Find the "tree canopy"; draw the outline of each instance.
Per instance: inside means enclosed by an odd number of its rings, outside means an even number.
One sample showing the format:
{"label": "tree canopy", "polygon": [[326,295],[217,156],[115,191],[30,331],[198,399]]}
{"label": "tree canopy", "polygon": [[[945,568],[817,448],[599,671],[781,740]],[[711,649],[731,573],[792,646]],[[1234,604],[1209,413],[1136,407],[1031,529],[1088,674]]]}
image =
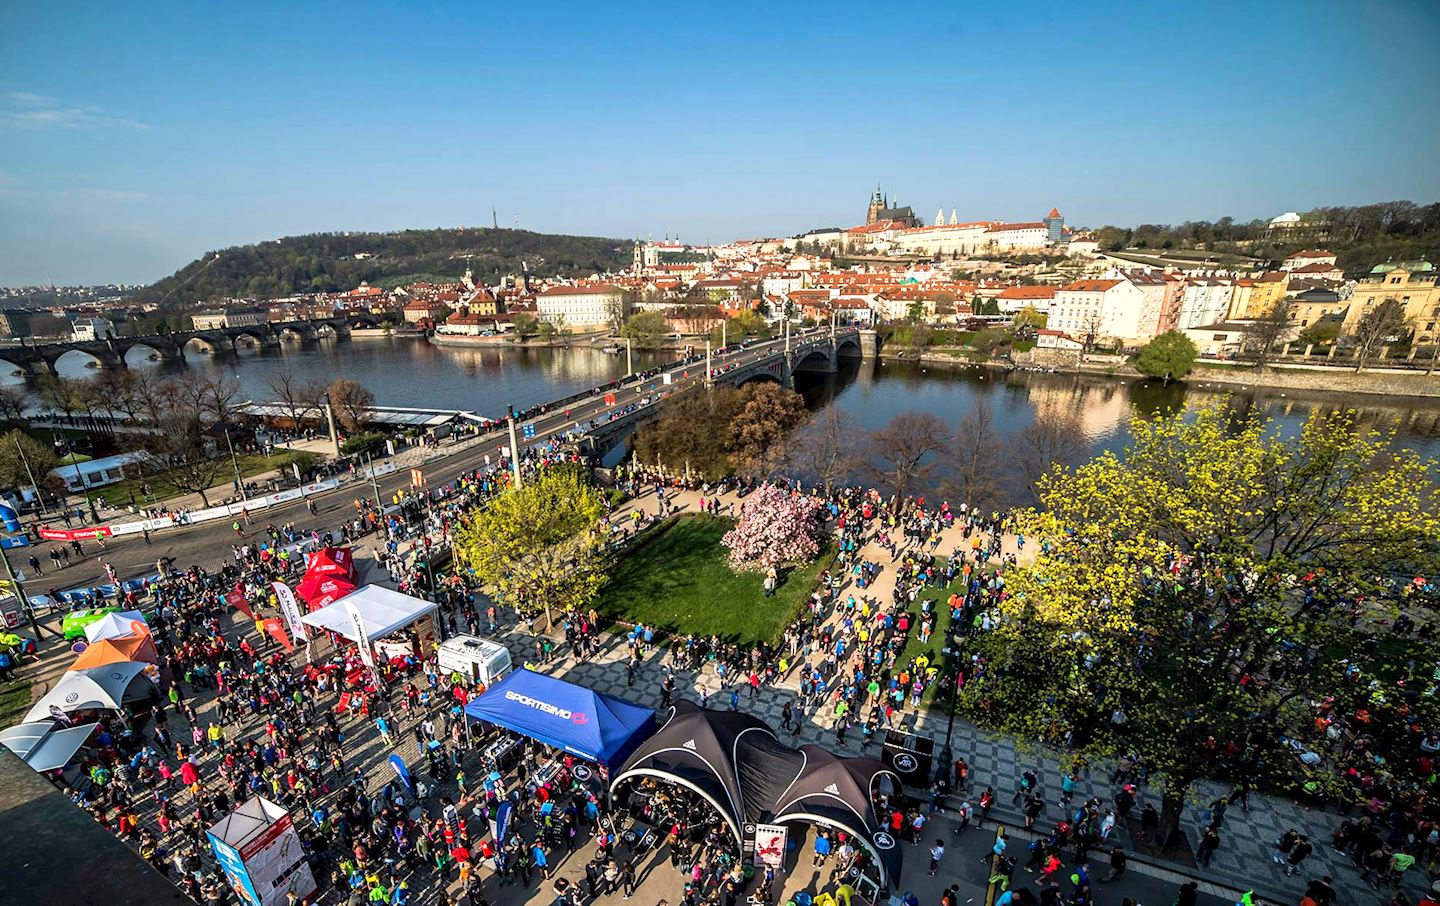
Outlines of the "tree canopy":
{"label": "tree canopy", "polygon": [[500,593],[504,600],[523,613],[533,615],[543,609],[547,616],[547,629],[552,628],[551,607],[563,610],[588,606],[605,584],[598,527],[606,511],[600,494],[577,469],[558,467],[543,469],[519,488],[507,490],[467,517],[456,531],[455,553],[458,561],[470,568],[482,583]]}
{"label": "tree canopy", "polygon": [[[1186,792],[1202,777],[1294,787],[1342,783],[1343,771],[1314,770],[1298,759],[1287,739],[1330,759],[1398,754],[1413,720],[1429,727],[1440,715],[1432,699],[1419,695],[1437,656],[1435,643],[1408,662],[1363,639],[1402,613],[1433,612],[1434,602],[1410,580],[1435,574],[1440,505],[1434,477],[1418,454],[1390,446],[1393,438],[1362,430],[1353,411],[1316,414],[1292,437],[1253,417],[1235,423],[1223,404],[1131,423],[1132,444],[1122,456],[1107,452],[1076,468],[1054,470],[1041,481],[1042,511],[1023,514],[1020,529],[1041,547],[1033,558],[1006,572],[1006,592],[995,605],[997,626],[966,641],[988,666],[962,688],[961,702],[987,724],[1072,745],[1095,754],[1142,753],[1164,783],[1163,827],[1173,833]],[[1362,746],[1346,745],[1346,734],[1367,736]]]}
{"label": "tree canopy", "polygon": [[420,279],[458,280],[468,266],[480,279],[522,271],[522,262],[533,275],[583,276],[619,269],[630,262],[633,243],[627,240],[545,234],[513,229],[450,228],[409,230],[386,233],[365,232],[325,233],[288,237],[209,253],[136,294],[139,301],[168,302],[240,298],[269,298],[307,292],[332,292],[353,288],[363,281],[379,286],[398,285]]}
{"label": "tree canopy", "polygon": [[1154,338],[1142,348],[1134,365],[1141,373],[1151,377],[1161,378],[1167,383],[1172,380],[1182,378],[1189,374],[1193,369],[1198,352],[1193,341],[1178,331],[1171,330]]}

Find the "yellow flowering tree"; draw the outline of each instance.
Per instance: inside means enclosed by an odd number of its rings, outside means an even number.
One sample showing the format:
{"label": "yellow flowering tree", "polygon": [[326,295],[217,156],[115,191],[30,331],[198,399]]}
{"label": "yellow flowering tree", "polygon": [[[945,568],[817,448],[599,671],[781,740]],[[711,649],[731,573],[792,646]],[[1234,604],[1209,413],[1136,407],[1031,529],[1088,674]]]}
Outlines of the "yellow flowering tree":
{"label": "yellow flowering tree", "polygon": [[[1337,787],[1344,733],[1367,733],[1372,749],[1414,750],[1407,724],[1434,709],[1431,698],[1417,694],[1440,655],[1427,643],[1409,641],[1415,660],[1409,667],[1372,637],[1402,611],[1430,607],[1429,592],[1412,577],[1434,575],[1440,508],[1433,471],[1422,458],[1361,427],[1353,411],[1316,414],[1292,437],[1258,418],[1237,418],[1221,403],[1194,411],[1132,421],[1132,444],[1122,456],[1107,452],[1072,470],[1056,467],[1039,484],[1043,510],[1021,516],[1039,555],[1009,572],[995,630],[969,639],[970,652],[984,655],[988,670],[964,686],[960,703],[983,722],[1100,754],[1141,753],[1163,782],[1162,839],[1173,841],[1187,792],[1199,778],[1304,785],[1318,792]],[[1334,760],[1320,768],[1296,757],[1303,750]]]}
{"label": "yellow flowering tree", "polygon": [[521,489],[511,488],[468,516],[456,532],[454,551],[457,561],[470,569],[490,590],[499,592],[516,610],[530,615],[544,610],[547,629],[552,628],[551,607],[564,611],[589,605],[604,584],[599,527],[605,512],[602,497],[577,469],[544,468],[533,478],[528,478]]}

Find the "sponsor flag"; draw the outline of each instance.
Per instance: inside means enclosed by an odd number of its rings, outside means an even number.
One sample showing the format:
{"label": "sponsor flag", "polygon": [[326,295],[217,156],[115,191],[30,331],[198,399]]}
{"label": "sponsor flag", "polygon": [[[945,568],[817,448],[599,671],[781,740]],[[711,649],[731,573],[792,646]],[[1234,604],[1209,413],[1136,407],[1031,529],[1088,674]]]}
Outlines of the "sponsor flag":
{"label": "sponsor flag", "polygon": [[275,581],[273,585],[283,615],[292,635],[299,639],[308,641],[309,636],[308,627],[302,620],[297,601],[291,588],[283,582]]}
{"label": "sponsor flag", "polygon": [[243,592],[236,590],[232,590],[225,595],[226,599],[228,603],[244,614],[248,619],[255,620],[254,614]]}
{"label": "sponsor flag", "polygon": [[294,647],[281,621],[277,618],[268,618],[262,621],[264,629],[284,647],[287,652],[293,651]]}

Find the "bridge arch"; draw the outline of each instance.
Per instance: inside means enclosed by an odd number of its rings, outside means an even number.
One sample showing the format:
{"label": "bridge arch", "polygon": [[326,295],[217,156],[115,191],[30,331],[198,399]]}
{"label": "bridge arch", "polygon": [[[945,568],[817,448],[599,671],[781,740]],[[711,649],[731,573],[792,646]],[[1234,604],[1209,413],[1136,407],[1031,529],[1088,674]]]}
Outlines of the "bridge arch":
{"label": "bridge arch", "polygon": [[127,365],[140,365],[163,360],[165,356],[165,351],[159,347],[146,342],[134,342],[126,346],[121,353],[123,359]]}
{"label": "bridge arch", "polygon": [[50,354],[44,355],[44,359],[49,365],[52,372],[59,373],[63,367],[66,371],[80,368],[93,369],[105,366],[105,361],[99,356],[86,349],[72,347]]}
{"label": "bridge arch", "polygon": [[340,330],[332,323],[327,321],[320,323],[314,327],[314,333],[317,338],[335,338],[340,336]]}
{"label": "bridge arch", "polygon": [[370,315],[359,315],[350,319],[350,326],[361,328],[369,328],[373,329],[381,326],[380,320]]}
{"label": "bridge arch", "polygon": [[288,343],[304,343],[314,338],[314,330],[303,327],[297,327],[293,325],[287,324],[279,328],[278,334],[278,338],[281,342]]}
{"label": "bridge arch", "polygon": [[182,351],[196,351],[214,355],[225,352],[226,348],[210,336],[196,335],[188,338],[182,346]]}
{"label": "bridge arch", "polygon": [[249,349],[260,350],[273,343],[274,339],[258,331],[247,329],[236,331],[230,339],[232,350],[237,353]]}
{"label": "bridge arch", "polygon": [[837,338],[836,351],[837,355],[843,355],[849,357],[859,357],[863,355],[863,350],[857,333],[848,333]]}

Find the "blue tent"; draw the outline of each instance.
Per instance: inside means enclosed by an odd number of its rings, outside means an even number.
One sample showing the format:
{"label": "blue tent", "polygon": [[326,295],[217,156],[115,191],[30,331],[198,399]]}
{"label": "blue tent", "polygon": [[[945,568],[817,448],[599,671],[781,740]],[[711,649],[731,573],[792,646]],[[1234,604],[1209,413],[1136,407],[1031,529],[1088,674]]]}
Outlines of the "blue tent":
{"label": "blue tent", "polygon": [[497,725],[607,767],[617,766],[654,731],[654,710],[571,683],[526,669],[513,672],[466,705],[465,712],[469,718]]}

